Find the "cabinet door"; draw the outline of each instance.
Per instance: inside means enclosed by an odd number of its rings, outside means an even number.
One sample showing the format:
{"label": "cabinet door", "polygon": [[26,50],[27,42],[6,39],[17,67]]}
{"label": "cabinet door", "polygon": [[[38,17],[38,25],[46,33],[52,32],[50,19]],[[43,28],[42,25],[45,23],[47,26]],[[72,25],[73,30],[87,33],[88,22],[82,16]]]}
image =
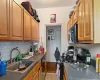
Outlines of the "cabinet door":
{"label": "cabinet door", "polygon": [[33,78],[33,80],[39,80],[39,72],[37,72]]}
{"label": "cabinet door", "polygon": [[78,13],[79,11],[78,16],[78,39],[79,41],[84,40],[84,28],[83,21],[84,13],[84,9],[83,0],[81,0],[80,4],[78,6],[78,11],[79,9]]}
{"label": "cabinet door", "polygon": [[64,71],[64,80],[68,80],[67,74],[65,68]]}
{"label": "cabinet door", "polygon": [[32,19],[32,40],[37,40],[37,28],[35,20]]}
{"label": "cabinet door", "polygon": [[77,16],[78,18],[77,14],[78,16],[77,10],[79,9],[76,9],[73,15],[73,23],[74,25],[77,21]]}
{"label": "cabinet door", "polygon": [[91,26],[92,28],[91,23],[91,19],[90,21],[91,17],[90,19],[91,13],[91,9],[92,7],[91,6],[92,0],[84,0],[84,12],[85,10],[84,15],[84,39],[87,40],[92,40],[91,33]]}
{"label": "cabinet door", "polygon": [[29,74],[23,79],[26,80],[33,80],[33,71],[29,72]]}
{"label": "cabinet door", "polygon": [[37,33],[37,40],[38,42],[40,38],[39,33],[39,25],[36,21]]}
{"label": "cabinet door", "polygon": [[39,80],[42,80],[42,66],[39,71]]}
{"label": "cabinet door", "polygon": [[32,73],[32,72],[28,74],[24,79],[25,80],[33,80]]}
{"label": "cabinet door", "polygon": [[10,0],[10,39],[13,40],[23,40],[23,8],[17,4],[17,3],[12,0]]}
{"label": "cabinet door", "polygon": [[31,17],[29,13],[25,10],[24,11],[24,40],[31,40]]}
{"label": "cabinet door", "polygon": [[0,0],[0,40],[7,40],[9,36],[9,0]]}
{"label": "cabinet door", "polygon": [[32,21],[32,40],[39,41],[39,25],[33,18]]}

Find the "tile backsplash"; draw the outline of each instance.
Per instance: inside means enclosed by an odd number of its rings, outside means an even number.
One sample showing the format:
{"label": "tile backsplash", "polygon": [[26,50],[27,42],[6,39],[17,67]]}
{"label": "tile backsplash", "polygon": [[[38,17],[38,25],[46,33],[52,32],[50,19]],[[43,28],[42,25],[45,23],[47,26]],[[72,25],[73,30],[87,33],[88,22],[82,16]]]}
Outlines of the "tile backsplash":
{"label": "tile backsplash", "polygon": [[[0,42],[0,51],[2,55],[1,58],[2,56],[2,60],[9,60],[10,58],[10,52],[13,48],[18,47],[18,48],[20,51],[20,52],[24,54],[28,52],[31,45],[31,42]],[[15,56],[19,54],[17,54],[18,52],[15,53],[13,53],[13,57],[17,57]]]}

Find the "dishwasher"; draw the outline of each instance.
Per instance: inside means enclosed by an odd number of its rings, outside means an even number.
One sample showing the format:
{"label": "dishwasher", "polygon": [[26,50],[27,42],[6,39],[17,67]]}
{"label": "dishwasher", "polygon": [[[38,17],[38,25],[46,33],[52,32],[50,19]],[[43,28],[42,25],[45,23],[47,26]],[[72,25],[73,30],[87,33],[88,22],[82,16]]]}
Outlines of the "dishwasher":
{"label": "dishwasher", "polygon": [[45,79],[47,71],[47,66],[46,55],[42,58],[42,80],[46,80]]}

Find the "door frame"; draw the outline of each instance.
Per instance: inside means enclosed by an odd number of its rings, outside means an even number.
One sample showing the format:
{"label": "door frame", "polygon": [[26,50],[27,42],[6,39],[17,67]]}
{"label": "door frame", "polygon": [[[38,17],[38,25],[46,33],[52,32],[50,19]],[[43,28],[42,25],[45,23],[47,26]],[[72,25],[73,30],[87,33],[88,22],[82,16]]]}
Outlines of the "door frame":
{"label": "door frame", "polygon": [[[60,26],[61,32],[61,38],[62,38],[62,29],[63,24],[59,23],[60,24],[45,24],[46,29],[44,30],[47,30],[47,26]],[[45,37],[46,43],[46,51],[47,49],[47,39],[46,41],[47,37],[47,34],[45,34],[46,38]],[[62,43],[62,39],[61,39],[60,42],[61,43],[60,48],[61,51],[59,52],[62,52],[62,47],[61,49]]]}

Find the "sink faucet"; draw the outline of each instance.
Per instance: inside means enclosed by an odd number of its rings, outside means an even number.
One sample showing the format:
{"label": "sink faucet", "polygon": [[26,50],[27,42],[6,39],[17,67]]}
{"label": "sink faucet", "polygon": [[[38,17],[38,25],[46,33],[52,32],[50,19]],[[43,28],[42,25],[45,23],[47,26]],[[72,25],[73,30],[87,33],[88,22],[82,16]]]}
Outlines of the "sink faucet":
{"label": "sink faucet", "polygon": [[12,63],[13,62],[12,53],[14,50],[17,50],[20,55],[20,50],[19,52],[18,47],[14,48],[13,48],[10,53],[10,62]]}

